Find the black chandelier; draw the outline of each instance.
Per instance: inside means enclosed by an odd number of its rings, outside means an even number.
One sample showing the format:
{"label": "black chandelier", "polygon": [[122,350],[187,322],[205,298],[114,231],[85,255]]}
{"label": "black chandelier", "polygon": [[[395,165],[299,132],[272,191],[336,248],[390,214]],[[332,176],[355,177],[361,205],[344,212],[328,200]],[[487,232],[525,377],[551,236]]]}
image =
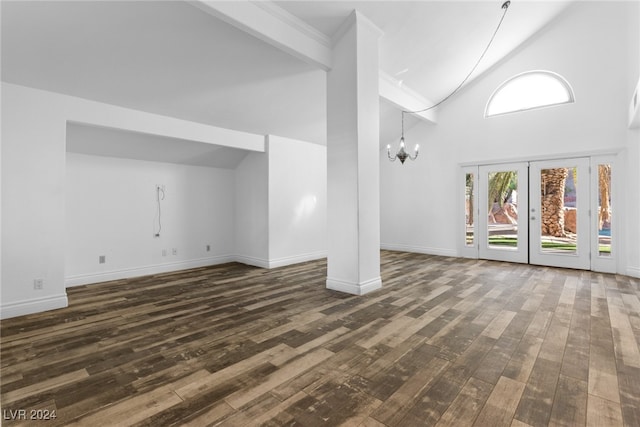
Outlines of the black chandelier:
{"label": "black chandelier", "polygon": [[401,135],[399,149],[392,157],[391,152],[391,144],[387,145],[387,152],[389,160],[393,162],[398,158],[402,165],[407,158],[414,160],[418,157],[419,149],[419,145],[416,143],[413,154],[407,153],[404,138],[404,115],[407,114],[422,113],[437,107],[446,101],[452,96],[457,93],[470,77],[481,61],[490,47],[503,21],[511,2],[506,0],[501,7],[504,11],[493,34],[484,50],[471,70],[457,87],[448,95],[438,102],[431,106],[421,110],[409,111],[401,110]]}

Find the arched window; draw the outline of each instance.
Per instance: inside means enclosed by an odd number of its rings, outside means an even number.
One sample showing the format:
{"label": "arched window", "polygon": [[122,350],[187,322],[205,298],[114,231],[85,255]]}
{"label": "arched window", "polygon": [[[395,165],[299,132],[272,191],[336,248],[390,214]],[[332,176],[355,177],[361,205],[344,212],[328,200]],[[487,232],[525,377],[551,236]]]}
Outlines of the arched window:
{"label": "arched window", "polygon": [[487,104],[485,112],[485,117],[521,111],[574,102],[574,94],[569,84],[561,75],[548,71],[529,71],[517,75],[504,82],[494,91]]}

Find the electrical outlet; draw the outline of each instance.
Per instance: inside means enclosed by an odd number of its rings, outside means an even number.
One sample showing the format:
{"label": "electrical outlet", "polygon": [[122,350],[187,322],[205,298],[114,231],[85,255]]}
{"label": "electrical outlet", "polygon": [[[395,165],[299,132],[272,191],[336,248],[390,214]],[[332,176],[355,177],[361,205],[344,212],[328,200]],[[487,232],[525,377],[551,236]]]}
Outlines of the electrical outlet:
{"label": "electrical outlet", "polygon": [[106,261],[106,256],[104,255],[100,255],[99,258],[99,262],[100,264],[104,264]]}
{"label": "electrical outlet", "polygon": [[167,256],[167,250],[165,249],[162,250],[162,254],[163,258],[165,256]]}
{"label": "electrical outlet", "polygon": [[173,248],[172,251],[172,255],[174,255],[174,256],[178,254],[178,250],[177,248]]}
{"label": "electrical outlet", "polygon": [[40,278],[36,279],[34,279],[34,289],[37,290],[42,290],[44,285],[44,279]]}

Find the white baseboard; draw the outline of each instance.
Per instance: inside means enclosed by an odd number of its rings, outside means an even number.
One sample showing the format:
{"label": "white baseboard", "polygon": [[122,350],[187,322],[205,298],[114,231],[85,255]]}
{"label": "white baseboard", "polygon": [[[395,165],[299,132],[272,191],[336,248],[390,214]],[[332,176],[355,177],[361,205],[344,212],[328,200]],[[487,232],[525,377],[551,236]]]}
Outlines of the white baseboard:
{"label": "white baseboard", "polygon": [[640,267],[627,267],[627,275],[633,277],[640,278]]}
{"label": "white baseboard", "polygon": [[315,260],[325,258],[327,257],[327,251],[319,251],[316,252],[298,255],[273,259],[269,260],[269,268],[275,268],[295,264]]}
{"label": "white baseboard", "polygon": [[291,256],[272,259],[259,258],[241,255],[234,255],[234,261],[245,264],[267,269],[275,268],[323,258],[327,257],[327,251],[318,251],[315,252]]}
{"label": "white baseboard", "polygon": [[407,252],[420,253],[424,254],[444,256],[449,257],[459,257],[457,250],[441,248],[425,247],[409,245],[399,244],[381,243],[381,249],[386,250]]}
{"label": "white baseboard", "polygon": [[382,288],[382,281],[380,276],[360,283],[353,282],[332,278],[327,278],[326,283],[327,290],[329,289],[351,294],[356,295],[363,295],[378,289]]}
{"label": "white baseboard", "polygon": [[236,255],[232,257],[233,261],[244,264],[258,267],[268,269],[269,267],[269,260],[267,259],[253,257],[249,256],[240,255]]}
{"label": "white baseboard", "polygon": [[323,258],[327,256],[326,250],[316,252],[286,257],[270,260],[248,256],[240,255],[228,255],[190,260],[147,266],[115,270],[103,272],[84,274],[69,276],[65,277],[65,286],[70,287],[116,280],[188,269],[214,265],[230,262],[237,262],[266,269],[279,267]]}
{"label": "white baseboard", "polygon": [[235,261],[235,257],[231,256],[217,256],[190,260],[180,261],[169,263],[147,266],[116,270],[104,272],[67,276],[65,279],[65,286],[70,287],[103,282],[143,276],[187,269],[221,264]]}
{"label": "white baseboard", "polygon": [[3,319],[25,315],[51,310],[68,307],[68,301],[66,293],[39,298],[8,303],[0,305],[0,318]]}

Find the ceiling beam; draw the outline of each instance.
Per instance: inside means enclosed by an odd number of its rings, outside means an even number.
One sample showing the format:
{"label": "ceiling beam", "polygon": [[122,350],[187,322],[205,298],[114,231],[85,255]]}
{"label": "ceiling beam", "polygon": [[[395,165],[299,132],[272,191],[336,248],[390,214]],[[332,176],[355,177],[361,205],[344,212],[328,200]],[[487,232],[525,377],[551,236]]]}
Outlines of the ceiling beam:
{"label": "ceiling beam", "polygon": [[188,0],[189,3],[209,14],[278,48],[304,61],[327,71],[331,68],[331,58],[332,46],[330,38],[309,25],[305,22],[270,1],[230,1]]}
{"label": "ceiling beam", "polygon": [[[380,96],[403,111],[419,111],[434,105],[435,103],[423,97],[413,90],[405,86],[401,85],[401,82],[379,69],[379,92]],[[414,116],[431,123],[437,124],[437,108],[420,113],[413,113]]]}
{"label": "ceiling beam", "polygon": [[[217,18],[308,63],[327,71],[332,68],[332,39],[271,1],[225,1],[203,0],[188,0],[188,3]],[[424,109],[435,104],[406,86],[402,86],[398,80],[379,70],[379,90],[380,96],[403,111],[414,111]],[[425,112],[414,114],[417,118],[436,124],[436,109]]]}

